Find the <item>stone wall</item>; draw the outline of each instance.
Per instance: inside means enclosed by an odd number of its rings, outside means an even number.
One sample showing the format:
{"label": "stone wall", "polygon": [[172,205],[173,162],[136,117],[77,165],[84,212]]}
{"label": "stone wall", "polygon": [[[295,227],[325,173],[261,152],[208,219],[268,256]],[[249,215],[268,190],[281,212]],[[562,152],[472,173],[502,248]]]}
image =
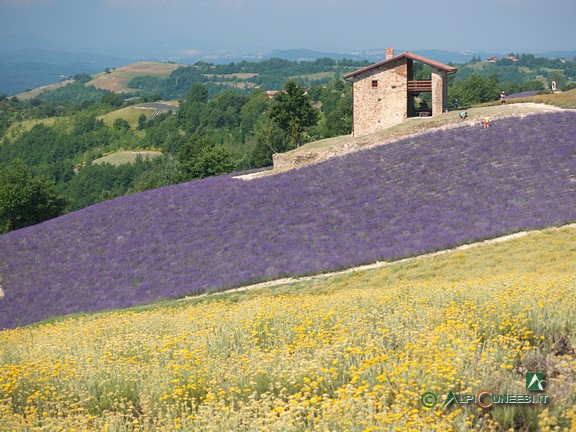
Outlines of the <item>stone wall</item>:
{"label": "stone wall", "polygon": [[440,70],[433,67],[431,71],[432,87],[432,92],[431,96],[432,100],[432,115],[434,116],[442,114],[444,107],[444,103],[447,99],[447,88],[444,88],[444,83],[446,79],[446,72]]}
{"label": "stone wall", "polygon": [[408,102],[407,87],[408,72],[407,59],[403,58],[395,62],[389,63],[378,68],[366,72],[356,77],[353,85],[354,101],[354,113],[353,117],[354,127],[353,134],[357,136],[370,133],[402,123],[407,117],[407,106]]}

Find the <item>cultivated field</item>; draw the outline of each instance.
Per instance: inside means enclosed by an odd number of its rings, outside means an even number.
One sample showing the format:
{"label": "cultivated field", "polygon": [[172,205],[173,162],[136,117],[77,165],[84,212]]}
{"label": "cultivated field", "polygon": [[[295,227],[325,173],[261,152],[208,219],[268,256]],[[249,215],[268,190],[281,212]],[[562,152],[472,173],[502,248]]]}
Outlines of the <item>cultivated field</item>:
{"label": "cultivated field", "polygon": [[119,165],[129,163],[134,163],[139,156],[145,160],[154,158],[159,156],[163,153],[160,151],[141,150],[143,151],[118,151],[104,156],[93,161],[94,164],[108,163],[112,165]]}
{"label": "cultivated field", "polygon": [[108,126],[113,127],[114,121],[120,118],[126,120],[134,130],[138,125],[138,121],[139,117],[144,114],[148,120],[155,110],[151,109],[147,109],[139,108],[135,106],[131,106],[123,108],[111,112],[105,115],[100,117],[104,122]]}
{"label": "cultivated field", "polygon": [[[576,426],[576,312],[571,301],[576,295],[575,257],[576,227],[537,232],[503,243],[464,250],[317,281],[180,302],[56,321],[36,326],[0,332],[0,430],[93,430],[126,431],[199,430],[208,431],[374,431],[379,430],[440,431],[573,430]],[[546,395],[546,403],[496,404],[485,409],[474,403],[442,405],[450,392],[475,395],[482,389],[496,395]],[[544,393],[526,391],[525,372],[543,372],[548,386]],[[439,403],[432,405],[423,396],[432,391]]]}
{"label": "cultivated field", "polygon": [[292,76],[288,78],[296,80],[300,79],[311,80],[321,80],[327,78],[332,78],[336,77],[336,76],[335,72],[321,72],[319,73],[302,75]]}
{"label": "cultivated field", "polygon": [[118,68],[112,71],[108,74],[102,73],[97,76],[91,81],[85,84],[88,86],[93,86],[97,88],[117,92],[129,92],[134,90],[128,88],[128,84],[134,77],[138,76],[147,75],[168,78],[169,74],[180,66],[176,64],[148,62],[140,62]]}
{"label": "cultivated field", "polygon": [[208,78],[235,78],[243,80],[247,80],[258,76],[258,74],[256,73],[233,73],[229,74],[202,74]]}
{"label": "cultivated field", "polygon": [[503,119],[486,130],[474,127],[439,130],[363,150],[303,168],[247,182],[235,179],[232,175],[209,178],[131,195],[101,203],[44,223],[0,236],[0,273],[5,296],[0,305],[0,328],[24,325],[58,315],[124,307],[236,287],[274,279],[333,271],[382,260],[395,260],[521,231],[575,222],[576,216],[574,201],[574,137],[576,133],[576,112],[559,112]]}
{"label": "cultivated field", "polygon": [[[0,330],[0,390],[0,431],[68,430],[141,431],[190,430],[213,431],[576,431],[576,248],[576,208],[574,204],[575,111],[517,112],[534,106],[478,107],[464,127],[454,114],[411,122],[356,141],[357,147],[329,160],[246,182],[229,175],[190,182],[111,200],[40,224],[0,236]],[[386,266],[297,282],[224,293],[227,288],[291,276],[312,275],[387,260]],[[512,233],[552,226],[559,227],[426,257],[402,259]],[[539,373],[546,387],[529,389],[528,374]],[[477,124],[486,111],[496,120],[486,131]],[[308,145],[309,149],[334,152],[323,142]]]}
{"label": "cultivated field", "polygon": [[[349,136],[342,136],[311,142],[289,152],[275,155],[274,160],[274,171],[262,173],[251,177],[263,176],[315,163],[362,149],[389,142],[393,142],[408,135],[426,133],[431,130],[441,128],[447,129],[463,127],[471,127],[482,128],[483,118],[488,115],[495,122],[511,117],[525,116],[531,114],[554,111],[559,111],[563,105],[568,105],[572,108],[576,108],[576,90],[565,96],[555,95],[546,95],[516,100],[503,106],[491,104],[467,109],[469,117],[464,123],[459,117],[460,111],[454,111],[435,117],[412,118],[403,123],[372,134],[357,137]],[[536,99],[540,102],[532,102]]]}

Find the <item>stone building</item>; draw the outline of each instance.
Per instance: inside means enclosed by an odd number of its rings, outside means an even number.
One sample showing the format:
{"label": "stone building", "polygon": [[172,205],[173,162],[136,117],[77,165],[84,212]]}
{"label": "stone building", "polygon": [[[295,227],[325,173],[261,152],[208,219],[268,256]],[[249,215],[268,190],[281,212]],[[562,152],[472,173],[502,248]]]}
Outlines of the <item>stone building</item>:
{"label": "stone building", "polygon": [[[386,59],[348,74],[344,75],[344,79],[353,81],[353,136],[371,133],[403,122],[409,117],[423,116],[430,115],[435,116],[444,112],[448,105],[448,94],[447,75],[457,72],[454,67],[408,52],[395,56],[393,48],[387,48],[386,53]],[[414,80],[414,60],[431,68],[431,80]],[[417,108],[415,102],[419,95],[426,92],[431,93],[432,104],[431,108]]]}

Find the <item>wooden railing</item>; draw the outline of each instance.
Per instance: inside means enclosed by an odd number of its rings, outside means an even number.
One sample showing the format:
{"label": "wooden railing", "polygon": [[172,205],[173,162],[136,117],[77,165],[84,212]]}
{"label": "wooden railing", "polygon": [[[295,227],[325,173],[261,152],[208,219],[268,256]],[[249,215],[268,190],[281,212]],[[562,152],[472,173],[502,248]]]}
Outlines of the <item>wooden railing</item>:
{"label": "wooden railing", "polygon": [[432,91],[432,80],[408,80],[407,87],[408,92],[428,92]]}

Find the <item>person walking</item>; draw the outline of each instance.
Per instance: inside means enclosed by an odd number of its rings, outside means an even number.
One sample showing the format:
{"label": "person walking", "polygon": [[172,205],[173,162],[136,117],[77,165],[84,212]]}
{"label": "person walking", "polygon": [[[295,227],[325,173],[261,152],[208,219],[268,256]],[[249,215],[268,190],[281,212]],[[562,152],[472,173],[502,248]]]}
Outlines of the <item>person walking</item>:
{"label": "person walking", "polygon": [[502,91],[500,94],[500,98],[501,104],[505,104],[506,102],[506,96],[504,92]]}

